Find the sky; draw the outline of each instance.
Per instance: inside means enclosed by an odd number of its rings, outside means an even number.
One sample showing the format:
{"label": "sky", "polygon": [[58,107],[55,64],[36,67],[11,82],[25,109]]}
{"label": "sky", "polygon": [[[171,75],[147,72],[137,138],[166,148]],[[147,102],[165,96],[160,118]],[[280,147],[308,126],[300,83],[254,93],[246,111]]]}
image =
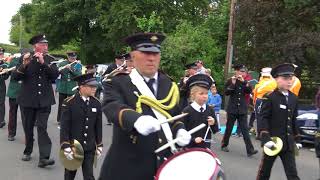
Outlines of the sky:
{"label": "sky", "polygon": [[9,38],[9,34],[11,26],[10,20],[11,22],[11,17],[16,14],[22,4],[31,2],[31,0],[0,0],[1,7],[0,14],[0,43],[10,43]]}

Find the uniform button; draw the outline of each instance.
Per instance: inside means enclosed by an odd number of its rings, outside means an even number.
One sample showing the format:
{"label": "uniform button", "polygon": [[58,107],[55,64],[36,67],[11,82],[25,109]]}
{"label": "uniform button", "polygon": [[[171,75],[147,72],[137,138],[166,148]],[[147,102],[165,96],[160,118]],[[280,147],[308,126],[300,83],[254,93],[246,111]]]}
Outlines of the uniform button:
{"label": "uniform button", "polygon": [[86,144],[86,141],[84,141],[84,144]]}
{"label": "uniform button", "polygon": [[157,160],[160,161],[162,159],[158,156],[157,155]]}
{"label": "uniform button", "polygon": [[288,125],[287,127],[289,128],[292,127]]}
{"label": "uniform button", "polygon": [[290,108],[289,110],[288,108],[288,112],[291,112]]}
{"label": "uniform button", "polygon": [[288,121],[289,120],[292,118],[288,117]]}
{"label": "uniform button", "polygon": [[290,133],[287,133],[287,135],[290,135]]}
{"label": "uniform button", "polygon": [[41,84],[38,84],[39,87],[41,87]]}
{"label": "uniform button", "polygon": [[86,129],[88,129],[88,126],[85,126]]}
{"label": "uniform button", "polygon": [[86,118],[87,122],[89,119],[90,118]]}
{"label": "uniform button", "polygon": [[241,93],[238,94],[241,95]]}
{"label": "uniform button", "polygon": [[41,67],[40,70],[41,71],[42,71]]}
{"label": "uniform button", "polygon": [[238,106],[240,106],[240,103],[238,103]]}
{"label": "uniform button", "polygon": [[237,98],[240,100],[242,98]]}
{"label": "uniform button", "polygon": [[40,90],[38,93],[39,94],[41,94]]}
{"label": "uniform button", "polygon": [[158,143],[162,143],[162,139],[160,137],[158,141],[160,142]]}
{"label": "uniform button", "polygon": [[41,79],[41,76],[39,76],[39,79]]}
{"label": "uniform button", "polygon": [[87,133],[84,133],[84,136],[87,137]]}

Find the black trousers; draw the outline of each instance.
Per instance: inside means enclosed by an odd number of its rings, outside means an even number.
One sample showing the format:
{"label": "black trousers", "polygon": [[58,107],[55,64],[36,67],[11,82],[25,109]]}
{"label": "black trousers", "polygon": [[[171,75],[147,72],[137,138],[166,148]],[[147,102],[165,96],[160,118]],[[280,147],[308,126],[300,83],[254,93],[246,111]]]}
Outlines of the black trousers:
{"label": "black trousers", "polygon": [[37,126],[38,142],[40,157],[40,159],[48,159],[50,158],[52,142],[47,132],[47,124],[49,115],[51,111],[51,106],[47,106],[49,107],[36,108],[24,107],[22,109],[24,115],[24,119],[22,119],[24,132],[25,132],[26,146],[23,153],[27,155],[31,155],[33,148],[34,135],[33,131],[36,119],[37,121]]}
{"label": "black trousers", "polygon": [[225,147],[229,145],[229,141],[232,131],[235,121],[238,121],[243,137],[246,147],[247,153],[251,153],[254,149],[249,134],[247,120],[247,114],[235,114],[227,113],[227,119],[226,130],[224,136],[222,140],[222,147]]}
{"label": "black trousers", "polygon": [[[8,131],[8,136],[10,136],[14,137],[16,135],[17,123],[17,113],[19,105],[18,104],[15,98],[9,98],[9,114]],[[22,120],[24,117],[23,112],[22,114],[22,109],[20,106],[21,118]]]}
{"label": "black trousers", "polygon": [[[92,151],[85,151],[84,154],[84,159],[82,164],[83,180],[95,180],[95,179],[93,175],[93,167],[95,152],[94,150]],[[65,168],[64,179],[65,180],[74,180],[75,176],[76,176],[77,170],[75,171],[70,171],[66,169]]]}
{"label": "black trousers", "polygon": [[60,122],[61,114],[61,107],[63,103],[64,99],[66,99],[68,97],[73,96],[71,95],[60,93],[59,93],[59,98],[58,111],[57,118],[57,122]]}
{"label": "black trousers", "polygon": [[0,123],[6,122],[5,121],[5,101],[6,97],[5,99],[6,93],[6,86],[4,85],[4,90],[2,90],[3,88],[1,88],[0,95]]}
{"label": "black trousers", "polygon": [[254,128],[254,122],[256,118],[256,117],[255,113],[256,115],[255,111],[253,111],[250,116],[249,123],[249,128],[250,130],[253,126]]}
{"label": "black trousers", "polygon": [[272,157],[265,154],[263,156],[259,169],[257,177],[257,180],[269,180],[271,172],[271,170],[275,160],[276,160],[277,156],[280,156],[281,159],[285,170],[286,175],[288,180],[300,180],[300,179],[297,174],[296,164],[294,154],[294,152],[290,151],[282,151],[276,156],[272,156]]}

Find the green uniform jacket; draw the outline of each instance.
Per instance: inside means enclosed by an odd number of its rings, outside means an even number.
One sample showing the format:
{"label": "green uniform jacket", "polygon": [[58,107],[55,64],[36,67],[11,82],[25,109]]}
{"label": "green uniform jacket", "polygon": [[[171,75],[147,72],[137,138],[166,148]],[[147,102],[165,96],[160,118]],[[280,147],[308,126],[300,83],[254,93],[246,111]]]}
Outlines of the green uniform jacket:
{"label": "green uniform jacket", "polygon": [[[77,82],[72,80],[75,77],[79,75],[81,75],[81,69],[79,68],[75,68],[76,63],[74,64],[72,64],[72,70],[66,68],[60,71],[61,77],[61,78],[57,84],[57,91],[64,94],[71,95],[76,94],[74,93],[76,92],[71,90],[76,86],[77,86]],[[58,68],[62,67],[70,63],[67,60],[62,62],[58,65]]]}
{"label": "green uniform jacket", "polygon": [[[7,97],[14,99],[16,99],[19,92],[21,88],[21,85],[22,81],[17,81],[12,78],[10,78],[10,80],[7,93]],[[13,58],[11,62],[10,63],[8,68],[10,68],[18,65],[19,63],[19,58],[15,58],[17,57]]]}

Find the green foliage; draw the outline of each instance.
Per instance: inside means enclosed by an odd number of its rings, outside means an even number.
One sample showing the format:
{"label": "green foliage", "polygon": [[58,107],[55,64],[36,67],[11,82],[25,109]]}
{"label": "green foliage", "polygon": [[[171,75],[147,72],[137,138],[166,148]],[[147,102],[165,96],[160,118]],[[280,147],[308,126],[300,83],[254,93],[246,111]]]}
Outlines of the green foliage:
{"label": "green foliage", "polygon": [[0,43],[0,47],[4,48],[6,53],[10,53],[13,54],[21,52],[20,51],[19,47],[18,47],[14,45],[4,44]]}
{"label": "green foliage", "polygon": [[163,22],[159,16],[158,17],[155,11],[153,11],[148,19],[147,17],[146,19],[145,14],[142,18],[136,17],[135,18],[135,19],[137,23],[137,27],[144,32],[163,32]]}

